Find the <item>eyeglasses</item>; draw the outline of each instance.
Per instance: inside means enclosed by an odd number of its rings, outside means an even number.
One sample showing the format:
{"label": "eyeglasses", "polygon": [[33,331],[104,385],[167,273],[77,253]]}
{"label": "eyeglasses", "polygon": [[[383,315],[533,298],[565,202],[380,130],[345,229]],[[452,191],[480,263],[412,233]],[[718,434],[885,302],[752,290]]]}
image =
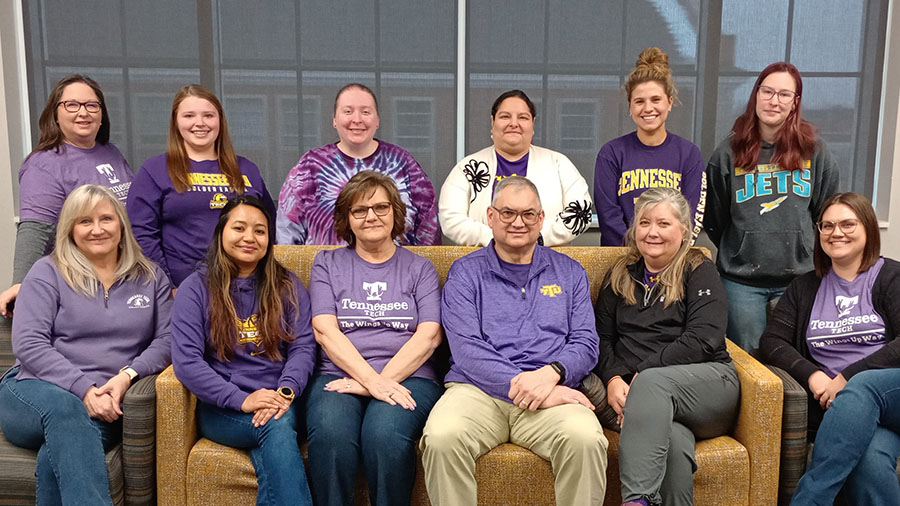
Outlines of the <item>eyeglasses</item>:
{"label": "eyeglasses", "polygon": [[374,212],[376,216],[385,216],[391,211],[392,207],[389,202],[383,202],[368,206],[357,206],[350,209],[351,216],[357,219],[365,219],[368,215],[370,209]]}
{"label": "eyeglasses", "polygon": [[758,86],[758,93],[761,98],[767,101],[777,94],[779,103],[787,104],[794,100],[795,97],[798,96],[796,92],[788,90],[783,90],[777,91],[774,89],[767,86]]}
{"label": "eyeglasses", "polygon": [[819,231],[825,235],[831,235],[835,230],[835,226],[839,227],[842,233],[849,234],[854,232],[858,224],[858,219],[847,219],[836,223],[832,221],[821,221],[816,224]]}
{"label": "eyeglasses", "polygon": [[87,112],[92,113],[96,113],[101,111],[101,104],[96,101],[79,102],[79,101],[70,100],[68,101],[60,101],[57,105],[63,105],[66,111],[72,113],[77,113],[83,105]]}
{"label": "eyeglasses", "polygon": [[513,223],[517,218],[521,216],[523,223],[527,225],[533,225],[537,223],[541,212],[530,209],[523,211],[518,211],[507,208],[499,209],[493,206],[490,207],[496,211],[497,211],[500,221],[507,224]]}

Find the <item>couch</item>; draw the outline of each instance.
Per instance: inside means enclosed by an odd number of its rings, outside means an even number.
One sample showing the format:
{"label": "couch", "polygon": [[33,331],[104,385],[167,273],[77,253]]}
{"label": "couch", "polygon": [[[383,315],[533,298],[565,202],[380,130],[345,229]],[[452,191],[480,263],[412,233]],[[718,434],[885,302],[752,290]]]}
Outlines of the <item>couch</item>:
{"label": "couch", "polygon": [[[106,454],[111,496],[115,505],[139,506],[155,504],[155,466],[156,374],[138,380],[127,392],[123,402],[123,440]],[[35,504],[35,472],[37,451],[20,448],[10,444],[0,430],[0,504]],[[15,363],[11,345],[11,320],[0,316],[0,375]]]}
{"label": "couch", "polygon": [[[728,347],[736,366],[742,389],[738,419],[731,435],[698,442],[696,455],[699,470],[694,474],[696,505],[767,506],[776,503],[781,429],[782,389],[780,379],[730,341]],[[157,472],[159,506],[215,504],[255,504],[256,479],[247,453],[199,438],[195,418],[196,398],[181,385],[169,367],[157,379]],[[549,463],[527,450],[512,444],[502,444],[480,458],[476,464],[479,505],[554,505],[553,474]],[[592,247],[558,247],[560,251],[581,262],[588,272],[592,295],[595,300],[604,273],[624,250],[620,248]],[[324,246],[276,246],[276,257],[307,283],[314,255]],[[443,283],[453,261],[476,248],[455,246],[410,247],[433,262]],[[620,501],[617,458],[619,434],[605,431],[610,442],[606,505],[619,505]],[[413,505],[429,505],[420,462],[413,493]],[[356,500],[357,505],[369,504],[363,477],[357,481]]]}

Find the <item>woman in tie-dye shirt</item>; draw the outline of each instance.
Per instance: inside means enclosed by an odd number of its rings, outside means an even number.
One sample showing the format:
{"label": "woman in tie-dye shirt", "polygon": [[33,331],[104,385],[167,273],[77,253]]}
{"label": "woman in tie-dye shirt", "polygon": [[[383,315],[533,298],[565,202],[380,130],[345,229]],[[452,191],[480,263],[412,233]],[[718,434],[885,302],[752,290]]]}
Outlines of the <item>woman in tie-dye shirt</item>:
{"label": "woman in tie-dye shirt", "polygon": [[352,83],[343,87],[336,96],[333,123],[341,140],[308,151],[288,174],[280,193],[277,220],[277,242],[281,244],[344,244],[335,232],[333,216],[336,199],[342,188],[352,176],[363,170],[374,170],[385,174],[393,180],[407,209],[405,231],[399,241],[409,245],[437,245],[441,243],[441,233],[438,223],[434,188],[419,164],[408,151],[398,146],[374,138],[379,122],[376,97],[369,88],[361,84]]}

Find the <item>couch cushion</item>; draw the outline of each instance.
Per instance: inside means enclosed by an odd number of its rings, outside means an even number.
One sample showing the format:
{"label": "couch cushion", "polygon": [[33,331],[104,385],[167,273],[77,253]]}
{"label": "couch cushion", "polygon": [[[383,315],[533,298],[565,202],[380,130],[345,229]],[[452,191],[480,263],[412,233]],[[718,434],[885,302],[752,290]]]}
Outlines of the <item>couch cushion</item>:
{"label": "couch cushion", "polygon": [[[37,451],[18,447],[9,442],[0,431],[0,504],[35,504],[35,472]],[[122,445],[118,444],[106,454],[106,462],[109,473],[110,494],[115,505],[119,506],[124,504],[124,474],[122,468]]]}

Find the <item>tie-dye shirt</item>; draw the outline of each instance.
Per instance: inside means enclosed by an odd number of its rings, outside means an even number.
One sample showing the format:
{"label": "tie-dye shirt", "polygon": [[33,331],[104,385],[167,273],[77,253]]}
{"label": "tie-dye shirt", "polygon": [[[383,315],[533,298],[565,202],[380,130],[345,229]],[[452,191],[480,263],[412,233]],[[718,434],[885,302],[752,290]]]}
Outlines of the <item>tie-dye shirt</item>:
{"label": "tie-dye shirt", "polygon": [[280,193],[276,226],[278,244],[346,244],[335,234],[333,217],[336,200],[341,190],[352,176],[363,170],[375,170],[392,178],[406,207],[406,229],[402,242],[411,245],[441,245],[441,232],[438,224],[435,192],[432,184],[418,163],[409,152],[398,146],[379,140],[377,150],[365,159],[352,158],[338,149],[337,143],[329,144],[308,151],[289,172]]}

